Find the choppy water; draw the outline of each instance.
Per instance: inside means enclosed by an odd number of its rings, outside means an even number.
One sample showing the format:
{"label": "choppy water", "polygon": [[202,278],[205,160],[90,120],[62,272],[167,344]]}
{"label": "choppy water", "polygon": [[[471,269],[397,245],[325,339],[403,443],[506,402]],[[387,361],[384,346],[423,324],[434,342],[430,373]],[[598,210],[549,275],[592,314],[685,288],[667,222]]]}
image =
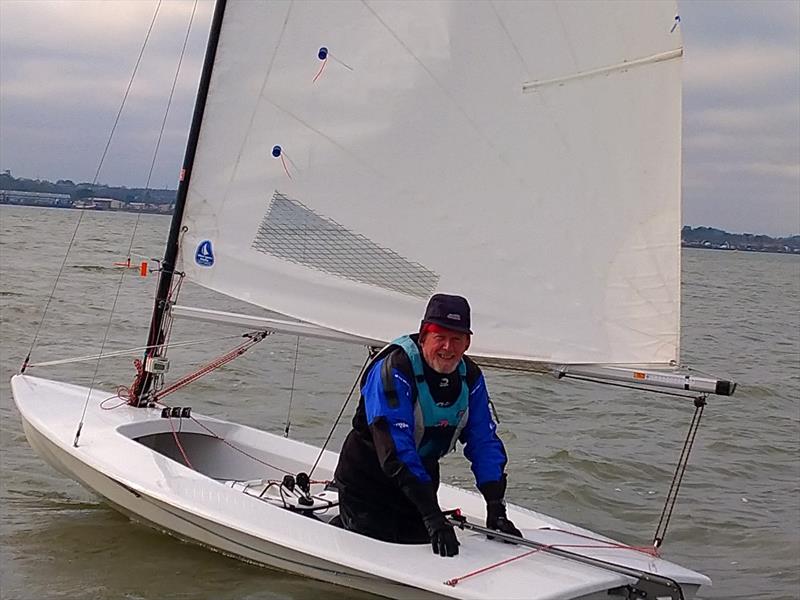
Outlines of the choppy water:
{"label": "choppy water", "polygon": [[[664,549],[666,557],[707,574],[715,581],[702,598],[800,599],[800,257],[696,250],[684,252],[683,359],[689,364],[740,382],[735,397],[710,399]],[[0,376],[2,543],[0,562],[1,598],[160,599],[205,598],[246,600],[367,597],[361,594],[250,566],[131,523],[77,485],[55,473],[28,448],[7,384],[26,353],[78,217],[78,211],[1,206],[0,211],[0,331],[3,337]],[[637,545],[650,542],[692,412],[691,402],[588,384],[493,372],[487,378],[501,417],[500,431],[510,454],[508,497],[516,502]],[[87,212],[47,316],[32,360],[37,361],[96,353],[103,336],[120,273],[111,264],[125,256],[136,215]],[[281,432],[286,420],[295,352],[295,338],[274,336],[237,361],[189,388],[181,402],[201,412]],[[321,445],[362,361],[361,349],[302,341],[299,348],[292,414],[292,436]],[[106,350],[142,345],[145,338],[155,279],[125,276]],[[160,256],[169,218],[144,214],[133,251],[146,256]],[[132,382],[131,358],[105,360],[98,371],[97,385],[109,388]],[[92,378],[94,363],[31,370],[38,375],[87,384]],[[232,334],[231,329],[178,321],[173,339],[204,339]],[[182,360],[195,363],[236,344],[230,338],[205,348],[186,348],[172,354],[176,375]],[[442,465],[446,480],[472,485],[466,460],[454,454]],[[245,307],[197,288],[185,291],[195,305],[207,303],[230,311]],[[338,447],[347,431],[347,421],[337,429],[332,445]]]}

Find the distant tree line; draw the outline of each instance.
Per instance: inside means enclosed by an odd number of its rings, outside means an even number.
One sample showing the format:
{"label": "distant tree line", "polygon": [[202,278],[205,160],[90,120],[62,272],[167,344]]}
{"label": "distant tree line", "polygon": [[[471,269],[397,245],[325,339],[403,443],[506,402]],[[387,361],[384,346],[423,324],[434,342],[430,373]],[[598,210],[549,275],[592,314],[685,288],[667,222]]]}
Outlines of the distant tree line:
{"label": "distant tree line", "polygon": [[747,233],[730,233],[723,230],[707,227],[696,227],[684,226],[681,235],[683,245],[689,247],[699,247],[728,250],[739,250],[756,251],[800,253],[800,235],[775,238],[766,235]]}
{"label": "distant tree line", "polygon": [[102,184],[93,184],[85,182],[76,183],[68,179],[60,179],[54,183],[47,180],[20,178],[14,177],[10,171],[6,170],[0,174],[0,190],[7,190],[69,194],[73,200],[95,197],[110,198],[127,203],[170,204],[175,202],[177,191],[168,189],[157,189],[129,188],[122,186],[110,186]]}
{"label": "distant tree line", "polygon": [[[9,170],[0,173],[0,190],[69,194],[73,201],[94,197],[110,198],[127,203],[171,204],[176,201],[177,191],[168,189],[149,189],[86,183],[77,183],[67,179],[60,179],[54,183],[46,180],[21,178],[15,178]],[[731,233],[710,227],[698,227],[684,226],[681,233],[683,246],[719,249],[800,253],[800,234],[789,237],[774,238],[766,235],[746,233]]]}

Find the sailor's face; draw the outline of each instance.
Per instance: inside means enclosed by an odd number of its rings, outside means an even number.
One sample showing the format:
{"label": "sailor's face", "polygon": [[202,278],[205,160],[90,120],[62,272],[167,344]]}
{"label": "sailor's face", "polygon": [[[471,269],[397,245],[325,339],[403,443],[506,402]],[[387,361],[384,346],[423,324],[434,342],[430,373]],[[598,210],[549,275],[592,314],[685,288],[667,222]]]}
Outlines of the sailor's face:
{"label": "sailor's face", "polygon": [[425,332],[420,339],[420,345],[424,359],[429,366],[439,373],[448,374],[455,371],[462,357],[470,345],[470,336],[466,333],[445,330],[438,332]]}

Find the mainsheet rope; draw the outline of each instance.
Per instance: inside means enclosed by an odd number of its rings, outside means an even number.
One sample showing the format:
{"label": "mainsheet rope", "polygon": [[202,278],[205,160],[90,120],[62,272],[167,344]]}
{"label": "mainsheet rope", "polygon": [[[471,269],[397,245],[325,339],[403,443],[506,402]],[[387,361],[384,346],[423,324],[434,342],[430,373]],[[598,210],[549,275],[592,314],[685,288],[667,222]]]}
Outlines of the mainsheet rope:
{"label": "mainsheet rope", "polygon": [[600,545],[594,544],[546,544],[539,548],[535,548],[519,555],[502,560],[465,574],[459,577],[452,578],[443,582],[446,585],[453,587],[465,579],[479,575],[488,571],[505,565],[518,560],[549,549],[617,549],[630,550],[643,553],[654,557],[658,557],[658,553],[657,548],[633,546],[627,545],[589,536],[566,530],[554,528],[543,528],[546,530],[566,533],[580,537],[590,541],[600,542]]}
{"label": "mainsheet rope", "polygon": [[369,351],[366,359],[355,379],[351,388],[324,443],[321,448],[313,465],[309,473],[309,477],[313,475],[313,473],[322,457],[327,446],[330,441],[335,430],[338,425],[343,413],[349,402],[363,375],[364,371],[372,359],[372,355]]}
{"label": "mainsheet rope", "polygon": [[674,508],[683,478],[688,465],[689,458],[700,423],[704,409],[707,403],[707,394],[696,396],[650,388],[644,388],[582,376],[570,375],[565,376],[574,379],[640,391],[644,390],[659,394],[693,400],[695,409],[679,458],[656,529],[653,540],[653,548],[657,549],[662,546]]}
{"label": "mainsheet rope", "polygon": [[291,416],[293,401],[293,396],[295,388],[295,382],[297,370],[300,336],[296,336],[296,343],[293,368],[290,389],[290,395],[287,412],[286,422],[284,430],[284,437],[288,438],[289,437],[291,422]]}
{"label": "mainsheet rope", "polygon": [[677,498],[684,474],[688,465],[688,461],[706,404],[707,397],[703,395],[695,398],[695,409],[679,459],[656,530],[653,541],[653,548],[658,549],[663,543]]}

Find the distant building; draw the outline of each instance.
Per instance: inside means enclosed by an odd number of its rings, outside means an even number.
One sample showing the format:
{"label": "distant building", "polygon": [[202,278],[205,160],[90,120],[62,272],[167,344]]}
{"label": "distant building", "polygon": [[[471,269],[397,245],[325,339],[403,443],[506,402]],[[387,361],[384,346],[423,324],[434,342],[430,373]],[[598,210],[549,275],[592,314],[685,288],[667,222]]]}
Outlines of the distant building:
{"label": "distant building", "polygon": [[124,208],[124,203],[119,200],[111,198],[96,197],[92,197],[86,199],[94,204],[95,208],[99,210],[116,210]]}
{"label": "distant building", "polygon": [[58,207],[67,208],[72,206],[72,201],[69,194],[7,190],[0,190],[0,203],[4,204],[25,205],[49,207]]}
{"label": "distant building", "polygon": [[94,202],[90,199],[83,199],[74,201],[72,207],[76,209],[89,210],[93,210],[97,208]]}

